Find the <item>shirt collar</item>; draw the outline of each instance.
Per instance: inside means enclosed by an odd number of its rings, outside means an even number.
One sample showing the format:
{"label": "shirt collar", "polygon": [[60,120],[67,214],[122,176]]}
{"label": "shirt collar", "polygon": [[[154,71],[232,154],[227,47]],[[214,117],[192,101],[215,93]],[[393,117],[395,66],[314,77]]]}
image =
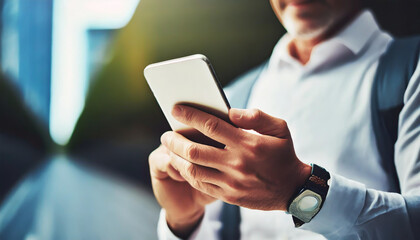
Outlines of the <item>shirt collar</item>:
{"label": "shirt collar", "polygon": [[371,37],[375,32],[379,31],[379,27],[374,18],[372,13],[368,10],[364,10],[359,16],[355,18],[355,20],[346,27],[334,37],[326,41],[334,41],[340,43],[346,47],[356,55],[361,51],[368,42]]}
{"label": "shirt collar", "polygon": [[[341,45],[350,50],[353,54],[357,55],[368,43],[370,38],[378,31],[380,30],[378,25],[374,18],[372,12],[368,10],[364,10],[348,25],[345,27],[333,37],[319,44],[313,49],[313,54],[316,48],[325,47],[332,44],[337,44]],[[273,51],[273,57],[270,61],[270,65],[277,64],[281,61],[294,65],[301,65],[298,61],[290,55],[288,46],[292,40],[290,34],[286,33],[279,41],[275,47]]]}

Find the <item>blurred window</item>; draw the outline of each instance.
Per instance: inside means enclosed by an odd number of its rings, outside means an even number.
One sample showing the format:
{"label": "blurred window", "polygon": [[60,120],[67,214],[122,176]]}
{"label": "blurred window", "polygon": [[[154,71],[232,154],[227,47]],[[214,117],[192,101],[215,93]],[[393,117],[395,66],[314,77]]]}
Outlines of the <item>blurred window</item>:
{"label": "blurred window", "polygon": [[105,58],[103,57],[106,48],[106,44],[109,40],[111,30],[121,28],[127,24],[133,15],[140,0],[54,0],[53,54],[51,100],[50,133],[54,141],[63,145],[67,143],[73,131],[78,118],[83,110],[85,98],[90,77],[96,68],[101,64],[100,60]]}
{"label": "blurred window", "polygon": [[67,143],[74,129],[75,124],[83,108],[89,81],[98,69],[103,65],[107,58],[106,50],[115,30],[124,27],[132,17],[140,0],[53,0],[0,0],[0,6],[3,1],[3,8],[1,16],[2,24],[1,35],[1,68],[8,78],[12,80],[20,91],[26,104],[42,121],[49,130],[54,141],[63,145]]}

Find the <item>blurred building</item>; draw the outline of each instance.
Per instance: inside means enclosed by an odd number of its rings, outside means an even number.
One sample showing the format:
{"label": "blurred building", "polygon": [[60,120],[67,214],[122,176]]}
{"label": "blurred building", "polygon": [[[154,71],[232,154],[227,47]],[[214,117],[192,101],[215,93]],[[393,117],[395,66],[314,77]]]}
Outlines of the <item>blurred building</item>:
{"label": "blurred building", "polygon": [[50,101],[51,71],[52,12],[53,0],[3,0],[2,21],[2,27],[1,62],[2,70],[7,77],[14,82],[16,86],[22,95],[24,101],[46,127],[49,123]]}

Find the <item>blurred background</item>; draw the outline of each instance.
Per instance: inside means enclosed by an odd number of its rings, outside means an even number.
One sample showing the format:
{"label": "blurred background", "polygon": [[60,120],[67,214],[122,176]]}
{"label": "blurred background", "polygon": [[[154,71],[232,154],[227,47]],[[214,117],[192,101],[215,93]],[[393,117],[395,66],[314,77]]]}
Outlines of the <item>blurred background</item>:
{"label": "blurred background", "polygon": [[[273,47],[284,32],[271,9],[269,1],[245,0],[180,0],[174,1],[150,0],[0,0],[0,230],[0,239],[154,239],[159,210],[151,190],[147,159],[149,153],[158,146],[160,135],[169,128],[143,77],[143,68],[151,63],[198,53],[206,55],[211,61],[223,86],[251,68],[260,64],[269,57]],[[405,36],[420,33],[420,5],[418,0],[380,1],[368,1],[382,27],[396,36]]]}

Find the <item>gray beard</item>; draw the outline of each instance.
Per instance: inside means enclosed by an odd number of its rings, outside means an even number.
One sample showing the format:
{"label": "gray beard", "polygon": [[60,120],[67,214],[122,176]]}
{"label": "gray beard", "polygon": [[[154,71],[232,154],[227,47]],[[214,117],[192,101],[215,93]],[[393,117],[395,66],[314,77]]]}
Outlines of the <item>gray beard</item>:
{"label": "gray beard", "polygon": [[320,24],[320,25],[310,29],[298,29],[296,25],[293,20],[292,20],[286,16],[283,20],[284,26],[284,27],[290,35],[294,38],[302,39],[307,40],[316,38],[320,36],[330,29],[333,24],[333,18],[329,18],[325,23]]}

